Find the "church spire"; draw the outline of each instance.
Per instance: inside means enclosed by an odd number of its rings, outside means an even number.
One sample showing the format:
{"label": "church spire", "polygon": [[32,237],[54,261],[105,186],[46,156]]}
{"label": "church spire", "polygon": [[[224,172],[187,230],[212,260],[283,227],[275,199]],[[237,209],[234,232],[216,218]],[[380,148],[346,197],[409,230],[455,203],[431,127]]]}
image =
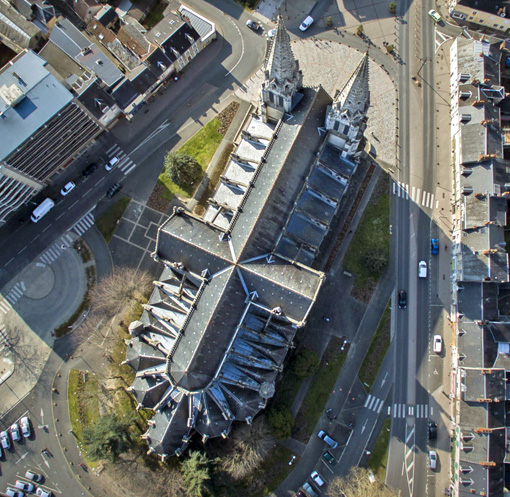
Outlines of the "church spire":
{"label": "church spire", "polygon": [[369,74],[369,58],[367,52],[359,63],[347,82],[342,89],[335,97],[333,105],[334,109],[338,112],[347,111],[351,119],[356,119],[357,116],[364,117],[368,109],[370,103],[369,86],[368,82]]}
{"label": "church spire", "polygon": [[298,92],[301,88],[303,76],[299,68],[298,62],[295,58],[290,43],[290,38],[283,21],[283,17],[279,15],[277,21],[276,33],[272,41],[269,56],[265,67],[264,80],[262,84],[262,95],[261,109],[264,120],[272,119],[279,120],[284,112],[290,112],[303,96]]}

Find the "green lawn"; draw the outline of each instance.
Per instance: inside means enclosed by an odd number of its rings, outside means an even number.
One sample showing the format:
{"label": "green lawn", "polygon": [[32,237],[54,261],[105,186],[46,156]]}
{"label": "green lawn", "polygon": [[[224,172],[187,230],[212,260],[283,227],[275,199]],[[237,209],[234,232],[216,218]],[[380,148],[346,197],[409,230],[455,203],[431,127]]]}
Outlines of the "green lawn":
{"label": "green lawn", "polygon": [[[224,136],[218,132],[220,121],[215,117],[175,152],[192,156],[199,164],[204,173],[212,158]],[[186,198],[191,197],[195,188],[188,190],[184,190],[172,182],[163,171],[159,177],[159,181],[167,188],[168,192],[163,192],[163,198],[167,200],[171,200],[173,196],[177,194]],[[201,183],[201,177],[197,184]]]}
{"label": "green lawn", "polygon": [[358,376],[368,391],[370,391],[372,387],[390,344],[391,311],[390,306],[390,302],[388,302],[375,334],[359,371]]}
{"label": "green lawn", "polygon": [[111,239],[119,221],[122,217],[130,201],[130,197],[122,197],[106,210],[96,221],[96,225],[108,244]]}
{"label": "green lawn", "polygon": [[375,476],[377,476],[383,483],[385,480],[385,475],[387,464],[387,459],[389,446],[391,420],[387,418],[384,423],[375,446],[368,462],[368,466],[373,470]]}
{"label": "green lawn", "polygon": [[312,380],[300,409],[296,417],[295,428],[297,431],[295,438],[301,441],[307,441],[314,429],[317,423],[335,384],[347,354],[347,349],[343,353],[340,349],[344,341],[337,337],[331,337],[330,341],[320,363],[319,367]]}
{"label": "green lawn", "polygon": [[[389,228],[389,219],[390,197],[388,194],[382,194],[376,203],[369,203],[365,210],[358,227],[351,242],[343,262],[344,269],[356,275],[355,285],[359,288],[365,287],[369,279],[377,281],[382,275],[389,261],[389,243],[390,239]],[[379,269],[373,268],[381,265]]]}
{"label": "green lawn", "polygon": [[264,460],[257,472],[260,475],[264,478],[264,488],[260,491],[255,493],[252,497],[262,497],[270,495],[285,479],[299,462],[299,458],[298,456],[291,467],[288,463],[294,454],[288,448],[281,446],[277,446],[272,452],[270,456]]}

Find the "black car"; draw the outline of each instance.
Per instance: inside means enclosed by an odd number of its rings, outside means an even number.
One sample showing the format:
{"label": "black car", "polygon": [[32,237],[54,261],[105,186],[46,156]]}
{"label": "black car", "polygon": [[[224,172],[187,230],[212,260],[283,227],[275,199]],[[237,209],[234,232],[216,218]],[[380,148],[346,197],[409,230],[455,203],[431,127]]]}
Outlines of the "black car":
{"label": "black car", "polygon": [[92,163],[88,165],[87,165],[85,169],[82,172],[82,176],[86,178],[87,177],[91,175],[97,168],[97,164],[93,163]]}
{"label": "black car", "polygon": [[111,198],[115,195],[122,189],[122,185],[121,184],[117,182],[118,183],[114,183],[108,190],[106,194],[107,198]]}
{"label": "black car", "polygon": [[434,422],[429,422],[428,427],[429,435],[429,439],[432,440],[436,439],[437,437],[437,424]]}
{"label": "black car", "polygon": [[407,306],[407,294],[405,290],[400,290],[398,296],[398,305],[400,309],[405,309]]}

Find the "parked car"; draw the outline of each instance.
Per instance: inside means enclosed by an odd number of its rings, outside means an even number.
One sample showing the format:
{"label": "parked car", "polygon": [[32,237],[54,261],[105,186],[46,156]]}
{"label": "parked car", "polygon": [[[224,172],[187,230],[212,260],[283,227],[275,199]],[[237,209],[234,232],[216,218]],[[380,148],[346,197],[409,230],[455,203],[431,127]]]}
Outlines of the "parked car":
{"label": "parked car", "polygon": [[62,188],[60,192],[62,196],[67,196],[75,187],[76,186],[74,182],[70,181],[71,182],[66,183],[66,185]]}
{"label": "parked car", "polygon": [[427,276],[427,263],[424,261],[420,261],[418,267],[418,274],[419,278],[426,278]]}
{"label": "parked car", "polygon": [[433,22],[439,23],[442,19],[438,12],[433,9],[431,9],[428,13],[428,15],[435,21]]}
{"label": "parked car", "polygon": [[112,157],[105,165],[106,172],[107,171],[111,171],[119,161],[119,158],[117,157]]}
{"label": "parked car", "polygon": [[313,471],[310,476],[311,476],[311,478],[318,487],[322,487],[324,484],[325,483],[321,476],[317,471]]}
{"label": "parked car", "polygon": [[437,454],[435,450],[430,450],[429,453],[429,465],[431,470],[436,470],[437,466]]}
{"label": "parked car", "polygon": [[52,491],[38,487],[36,491],[36,495],[39,497],[53,497],[53,495]]}
{"label": "parked car", "polygon": [[302,485],[302,489],[308,497],[317,497],[318,494],[308,482],[306,482]]}
{"label": "parked car", "polygon": [[31,428],[29,419],[27,416],[23,416],[20,420],[21,431],[24,438],[29,438],[31,435]]}
{"label": "parked car", "polygon": [[9,435],[7,431],[3,431],[1,432],[0,433],[0,444],[3,449],[9,449],[11,445],[11,443]]}
{"label": "parked car", "polygon": [[314,21],[314,20],[311,16],[307,16],[304,20],[299,27],[300,30],[304,32],[305,31],[309,28]]}
{"label": "parked car", "polygon": [[398,294],[398,305],[400,309],[405,309],[407,306],[407,294],[405,290],[400,290]]}
{"label": "parked car", "polygon": [[439,252],[439,241],[437,238],[433,238],[432,240],[431,238],[431,252],[432,254],[437,255]]}
{"label": "parked car", "polygon": [[442,351],[442,337],[439,335],[434,335],[433,340],[433,351],[438,354],[440,354]]}
{"label": "parked car", "polygon": [[5,494],[8,497],[25,497],[25,493],[24,492],[17,489],[11,487],[7,487]]}
{"label": "parked car", "polygon": [[108,190],[106,194],[107,198],[111,198],[115,195],[122,189],[122,185],[121,184],[117,182],[118,183],[114,183]]}
{"label": "parked car", "polygon": [[9,428],[11,435],[13,441],[20,441],[20,434],[19,425],[16,423],[15,423]]}
{"label": "parked car", "polygon": [[433,440],[437,438],[437,425],[436,423],[431,421],[428,424],[429,440]]}
{"label": "parked car", "polygon": [[97,164],[93,163],[92,163],[88,165],[87,165],[85,169],[82,172],[82,176],[86,178],[87,177],[91,175],[97,168]]}
{"label": "parked car", "polygon": [[246,21],[246,26],[248,27],[254,31],[258,31],[260,27],[260,23],[256,21],[250,19]]}
{"label": "parked car", "polygon": [[320,430],[318,433],[318,437],[324,441],[333,448],[334,448],[338,447],[338,442],[337,442],[328,435],[324,430]]}
{"label": "parked car", "polygon": [[36,473],[31,470],[27,470],[25,474],[25,478],[28,480],[38,483],[42,482],[44,478],[42,474],[40,474]]}
{"label": "parked car", "polygon": [[329,451],[327,451],[323,453],[323,458],[331,465],[337,464],[336,463],[337,461]]}
{"label": "parked car", "polygon": [[25,492],[32,492],[35,488],[34,483],[24,482],[20,480],[16,480],[15,485],[16,488]]}

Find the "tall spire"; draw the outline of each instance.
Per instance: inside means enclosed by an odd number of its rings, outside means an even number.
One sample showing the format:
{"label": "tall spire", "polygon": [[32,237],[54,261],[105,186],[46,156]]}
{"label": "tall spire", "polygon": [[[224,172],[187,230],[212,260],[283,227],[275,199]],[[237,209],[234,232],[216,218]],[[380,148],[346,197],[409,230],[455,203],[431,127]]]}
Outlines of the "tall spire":
{"label": "tall spire", "polygon": [[270,53],[266,65],[266,71],[270,80],[275,80],[282,85],[287,81],[292,82],[298,75],[298,63],[294,56],[290,43],[290,38],[281,15],[278,15],[277,22],[276,33],[271,44]]}
{"label": "tall spire", "polygon": [[370,102],[369,86],[368,82],[369,74],[369,60],[367,52],[359,63],[347,82],[342,89],[335,97],[333,105],[333,109],[340,113],[348,112],[348,117],[355,121],[358,116],[362,118],[366,115]]}
{"label": "tall spire", "polygon": [[303,76],[299,69],[299,65],[293,54],[290,42],[290,38],[283,21],[283,17],[279,15],[277,21],[276,33],[273,39],[265,69],[264,78],[261,95],[262,99],[261,106],[261,112],[264,120],[280,119],[284,112],[290,112],[303,96],[298,92],[301,88]]}

